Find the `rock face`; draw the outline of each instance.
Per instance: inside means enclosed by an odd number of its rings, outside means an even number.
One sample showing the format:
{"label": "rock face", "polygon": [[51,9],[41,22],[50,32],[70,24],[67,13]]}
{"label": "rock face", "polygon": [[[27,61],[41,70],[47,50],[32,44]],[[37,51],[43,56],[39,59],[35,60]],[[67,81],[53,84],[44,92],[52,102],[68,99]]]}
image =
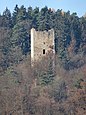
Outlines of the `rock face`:
{"label": "rock face", "polygon": [[36,61],[34,62],[41,60],[39,59],[43,59],[41,58],[47,55],[46,54],[50,51],[52,51],[54,54],[55,52],[54,37],[54,30],[52,29],[48,31],[36,31],[33,27],[31,30],[31,62],[32,62]]}

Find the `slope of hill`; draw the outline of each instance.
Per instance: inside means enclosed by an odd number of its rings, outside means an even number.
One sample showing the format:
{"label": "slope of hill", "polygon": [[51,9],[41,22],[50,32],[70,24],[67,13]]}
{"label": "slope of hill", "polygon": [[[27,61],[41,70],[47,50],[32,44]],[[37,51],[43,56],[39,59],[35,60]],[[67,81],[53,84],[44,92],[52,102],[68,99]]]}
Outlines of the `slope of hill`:
{"label": "slope of hill", "polygon": [[[40,10],[37,6],[34,10],[31,6],[27,9],[22,5],[20,8],[16,5],[15,9],[12,15],[8,8],[0,16],[0,115],[71,115],[85,115],[86,109],[85,103],[86,99],[86,94],[85,96],[86,90],[86,18],[83,17],[79,18],[76,13],[70,14],[70,12],[64,12],[64,16],[61,9],[53,12],[52,9],[47,9],[49,8],[45,7]],[[30,61],[30,31],[33,26],[37,30],[48,30],[53,28],[55,32],[55,48],[56,54],[55,56],[56,60],[55,71],[53,71],[51,66],[45,64],[46,57],[31,68]],[[48,58],[47,56],[47,61],[49,61]]]}

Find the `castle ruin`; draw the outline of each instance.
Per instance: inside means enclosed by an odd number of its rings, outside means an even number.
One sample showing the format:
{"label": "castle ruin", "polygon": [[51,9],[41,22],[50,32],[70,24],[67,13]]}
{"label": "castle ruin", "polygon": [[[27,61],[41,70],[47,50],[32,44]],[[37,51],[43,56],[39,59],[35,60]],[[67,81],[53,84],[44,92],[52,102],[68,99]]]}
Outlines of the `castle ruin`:
{"label": "castle ruin", "polygon": [[36,31],[33,27],[31,30],[31,62],[36,62],[40,60],[41,58],[42,60],[42,57],[46,56],[46,55],[49,51],[53,51],[51,52],[55,53],[55,49],[54,45],[55,47],[54,42],[54,30],[52,29],[48,31]]}

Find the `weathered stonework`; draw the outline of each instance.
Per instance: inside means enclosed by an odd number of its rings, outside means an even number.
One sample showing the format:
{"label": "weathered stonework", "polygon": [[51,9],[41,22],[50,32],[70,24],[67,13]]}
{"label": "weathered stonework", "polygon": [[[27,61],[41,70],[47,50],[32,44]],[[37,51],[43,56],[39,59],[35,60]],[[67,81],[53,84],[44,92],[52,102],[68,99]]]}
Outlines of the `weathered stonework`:
{"label": "weathered stonework", "polygon": [[43,56],[47,56],[46,55],[49,51],[53,51],[51,52],[55,53],[54,40],[54,30],[52,29],[48,31],[36,31],[33,27],[31,30],[31,62],[38,61],[41,59],[42,59]]}

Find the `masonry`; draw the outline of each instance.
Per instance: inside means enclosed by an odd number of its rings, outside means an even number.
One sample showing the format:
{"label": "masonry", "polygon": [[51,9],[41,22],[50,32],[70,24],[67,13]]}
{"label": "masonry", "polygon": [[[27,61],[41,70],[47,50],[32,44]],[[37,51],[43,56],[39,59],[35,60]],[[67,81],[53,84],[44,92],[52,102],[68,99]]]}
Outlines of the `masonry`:
{"label": "masonry", "polygon": [[48,31],[36,31],[33,27],[31,30],[31,62],[35,62],[41,60],[42,58],[42,57],[46,56],[46,55],[49,51],[53,51],[51,52],[55,53],[55,49],[54,45],[55,47],[54,42],[54,30],[52,29]]}

